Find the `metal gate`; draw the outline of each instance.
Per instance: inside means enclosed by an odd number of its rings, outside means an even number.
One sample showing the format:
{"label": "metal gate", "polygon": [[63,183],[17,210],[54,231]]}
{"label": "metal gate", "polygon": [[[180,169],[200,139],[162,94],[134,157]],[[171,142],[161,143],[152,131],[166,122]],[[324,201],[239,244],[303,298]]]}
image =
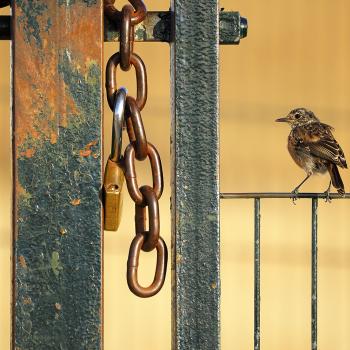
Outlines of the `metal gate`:
{"label": "metal gate", "polygon": [[[58,348],[63,349],[102,349],[102,236],[100,190],[102,183],[101,119],[102,113],[102,49],[104,40],[115,40],[117,33],[109,24],[103,34],[102,0],[55,2],[57,1],[16,1],[12,3],[12,18],[1,18],[1,35],[3,39],[13,39],[13,176],[14,180],[13,259],[13,348],[20,349]],[[220,13],[217,1],[212,0],[203,2],[175,0],[169,13],[150,13],[148,22],[137,31],[138,40],[171,41],[173,108],[172,131],[172,146],[173,288],[173,348],[215,349],[219,347],[219,298],[220,292],[219,269],[218,116],[218,43],[239,43],[240,38],[246,36],[246,22],[236,13]]]}
{"label": "metal gate", "polygon": [[[50,1],[39,0],[34,2],[17,0],[12,3],[13,17],[0,18],[1,39],[13,39],[13,168],[14,181],[13,256],[13,349],[101,349],[103,345],[102,291],[103,287],[102,226],[100,192],[102,185],[102,78],[104,69],[102,58],[103,41],[118,41],[118,32],[109,21],[103,30],[102,0]],[[150,12],[146,22],[138,28],[137,40],[171,42],[172,108],[171,142],[172,186],[171,204],[172,216],[172,349],[220,349],[220,266],[219,205],[220,199],[254,199],[255,236],[254,321],[254,349],[260,349],[260,199],[292,197],[286,193],[219,193],[218,95],[219,44],[237,44],[247,33],[247,22],[236,12],[220,11],[216,0],[173,0],[171,12]],[[320,194],[304,193],[299,197],[311,199],[312,273],[311,316],[312,349],[317,349],[317,210]]]}

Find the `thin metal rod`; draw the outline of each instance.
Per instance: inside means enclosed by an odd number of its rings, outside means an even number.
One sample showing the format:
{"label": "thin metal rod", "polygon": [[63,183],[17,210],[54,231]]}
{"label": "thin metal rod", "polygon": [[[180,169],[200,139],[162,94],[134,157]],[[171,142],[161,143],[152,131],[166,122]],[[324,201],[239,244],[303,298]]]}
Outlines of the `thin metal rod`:
{"label": "thin metal rod", "polygon": [[[264,198],[295,198],[294,194],[290,192],[251,192],[247,193],[220,193],[220,199],[243,199]],[[326,199],[327,194],[323,193],[298,193],[297,198],[321,198]],[[332,193],[329,195],[330,199],[350,199],[350,193],[347,193],[343,196],[336,193]]]}
{"label": "thin metal rod", "polygon": [[255,221],[254,234],[254,350],[260,350],[260,216],[260,199],[255,197],[254,206]]}
{"label": "thin metal rod", "polygon": [[318,205],[318,199],[313,197],[312,202],[312,275],[311,298],[311,332],[312,346],[312,350],[316,350],[317,348],[317,289],[317,275],[318,253],[317,237],[318,221],[317,211]]}

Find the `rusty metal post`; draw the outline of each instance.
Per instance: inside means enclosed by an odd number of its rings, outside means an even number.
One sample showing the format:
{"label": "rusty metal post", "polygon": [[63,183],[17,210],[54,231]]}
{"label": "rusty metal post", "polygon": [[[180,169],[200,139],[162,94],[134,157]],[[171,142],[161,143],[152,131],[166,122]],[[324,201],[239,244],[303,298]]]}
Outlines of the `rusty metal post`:
{"label": "rusty metal post", "polygon": [[12,349],[102,349],[102,272],[101,207],[99,196],[102,181],[101,170],[102,157],[101,142],[102,88],[102,0],[50,1],[23,1],[17,0],[12,3],[13,13],[12,29],[13,49],[13,161],[14,194],[13,199],[13,333]]}

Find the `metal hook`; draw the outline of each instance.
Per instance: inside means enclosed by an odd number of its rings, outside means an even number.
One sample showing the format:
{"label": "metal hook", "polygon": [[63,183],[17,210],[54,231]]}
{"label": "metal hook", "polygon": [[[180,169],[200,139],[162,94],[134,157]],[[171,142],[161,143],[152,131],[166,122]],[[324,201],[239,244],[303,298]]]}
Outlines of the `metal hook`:
{"label": "metal hook", "polygon": [[112,137],[112,141],[110,159],[114,162],[118,162],[121,160],[122,144],[122,134],[124,122],[124,115],[125,107],[126,103],[127,89],[123,87],[120,87],[115,94],[113,116]]}

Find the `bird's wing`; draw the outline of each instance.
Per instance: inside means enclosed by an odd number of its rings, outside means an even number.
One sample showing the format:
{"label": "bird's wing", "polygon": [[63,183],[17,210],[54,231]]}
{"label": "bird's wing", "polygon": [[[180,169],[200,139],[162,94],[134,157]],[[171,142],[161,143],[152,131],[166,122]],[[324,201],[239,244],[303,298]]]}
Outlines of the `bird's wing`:
{"label": "bird's wing", "polygon": [[340,146],[333,136],[331,131],[332,129],[328,125],[320,123],[311,123],[305,127],[302,137],[304,142],[308,147],[311,154],[318,157],[329,161],[343,168],[347,168],[347,164],[346,162],[344,153]]}

